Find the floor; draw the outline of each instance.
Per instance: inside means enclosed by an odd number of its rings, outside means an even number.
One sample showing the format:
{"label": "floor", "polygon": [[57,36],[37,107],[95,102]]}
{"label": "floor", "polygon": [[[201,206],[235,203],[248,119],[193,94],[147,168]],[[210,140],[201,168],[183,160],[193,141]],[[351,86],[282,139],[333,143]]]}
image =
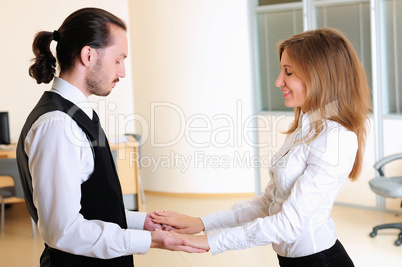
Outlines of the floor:
{"label": "floor", "polygon": [[[369,237],[372,226],[383,223],[402,221],[402,218],[392,214],[379,213],[371,211],[345,207],[335,206],[332,217],[336,222],[338,236],[353,260],[357,267],[376,267],[380,266],[393,267],[402,266],[402,246],[397,248],[394,244],[398,230],[383,230],[374,238]],[[260,267],[274,267],[278,266],[276,255],[270,246],[266,246],[237,251],[230,251],[213,257],[211,253],[199,254],[188,254],[180,252],[173,252],[156,249],[152,249],[145,255],[138,255],[134,257],[136,267],[213,267],[222,266],[241,267],[245,266]],[[32,238],[31,224],[24,203],[16,203],[6,210],[5,232],[0,234],[0,267],[39,267],[39,258],[43,248],[43,242],[39,235],[36,239]],[[162,196],[150,194],[146,194],[145,211],[168,209],[173,210],[196,216],[228,208],[237,201],[246,200],[242,198],[182,197]]]}

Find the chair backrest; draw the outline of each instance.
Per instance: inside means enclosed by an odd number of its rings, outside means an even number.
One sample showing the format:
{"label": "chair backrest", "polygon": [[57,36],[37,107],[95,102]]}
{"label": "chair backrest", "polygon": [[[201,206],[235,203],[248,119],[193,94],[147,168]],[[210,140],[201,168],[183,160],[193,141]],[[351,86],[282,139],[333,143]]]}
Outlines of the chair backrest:
{"label": "chair backrest", "polygon": [[0,158],[0,176],[9,176],[14,180],[15,188],[15,197],[20,198],[24,198],[24,195],[20,178],[18,168],[17,162],[16,158]]}

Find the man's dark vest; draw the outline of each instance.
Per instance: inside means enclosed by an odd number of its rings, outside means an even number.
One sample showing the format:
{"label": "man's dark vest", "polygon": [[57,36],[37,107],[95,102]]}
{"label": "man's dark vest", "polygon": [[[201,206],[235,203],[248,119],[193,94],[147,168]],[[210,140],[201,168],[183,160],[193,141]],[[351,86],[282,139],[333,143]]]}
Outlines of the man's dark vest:
{"label": "man's dark vest", "polygon": [[[38,223],[38,218],[37,211],[33,203],[32,178],[28,166],[28,158],[24,150],[24,142],[27,134],[34,122],[43,114],[53,111],[61,111],[69,115],[85,133],[90,141],[93,149],[94,161],[94,171],[87,181],[81,185],[81,208],[80,212],[86,220],[90,220],[95,219],[118,224],[122,228],[126,230],[127,226],[125,212],[121,188],[120,184],[107,139],[100,125],[99,119],[95,112],[92,120],[79,108],[71,102],[65,99],[56,93],[50,92],[45,92],[40,100],[28,117],[20,136],[17,148],[17,159],[27,207],[33,219]],[[46,246],[41,258],[41,266],[66,266],[99,267],[105,266],[133,267],[133,257],[130,255],[106,260],[71,254]],[[49,165],[54,164],[49,161]]]}

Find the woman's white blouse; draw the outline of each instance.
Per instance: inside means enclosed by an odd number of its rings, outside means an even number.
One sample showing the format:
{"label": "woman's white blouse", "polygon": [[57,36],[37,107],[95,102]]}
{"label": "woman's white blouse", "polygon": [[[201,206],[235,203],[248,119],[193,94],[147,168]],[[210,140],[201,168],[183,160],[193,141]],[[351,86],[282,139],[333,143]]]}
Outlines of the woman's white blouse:
{"label": "woman's white blouse", "polygon": [[251,200],[237,203],[230,210],[222,211],[201,217],[204,224],[212,254],[222,253],[228,250],[241,249],[257,246],[272,244],[277,254],[286,257],[299,257],[313,254],[329,248],[334,244],[337,238],[334,223],[330,216],[333,205],[340,189],[347,179],[353,166],[358,146],[356,135],[334,121],[327,121],[322,132],[318,137],[311,142],[306,142],[313,116],[304,113],[300,119],[299,128],[287,136],[283,145],[273,158],[270,170],[271,180],[265,189],[265,193]]}

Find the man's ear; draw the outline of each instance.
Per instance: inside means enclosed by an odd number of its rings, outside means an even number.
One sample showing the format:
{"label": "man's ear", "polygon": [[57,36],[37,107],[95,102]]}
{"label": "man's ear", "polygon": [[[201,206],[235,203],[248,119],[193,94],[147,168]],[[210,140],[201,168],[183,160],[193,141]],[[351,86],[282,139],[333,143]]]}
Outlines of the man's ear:
{"label": "man's ear", "polygon": [[89,46],[84,46],[81,50],[80,57],[81,61],[84,66],[89,67],[91,63],[95,58],[94,57],[95,49],[94,49]]}

